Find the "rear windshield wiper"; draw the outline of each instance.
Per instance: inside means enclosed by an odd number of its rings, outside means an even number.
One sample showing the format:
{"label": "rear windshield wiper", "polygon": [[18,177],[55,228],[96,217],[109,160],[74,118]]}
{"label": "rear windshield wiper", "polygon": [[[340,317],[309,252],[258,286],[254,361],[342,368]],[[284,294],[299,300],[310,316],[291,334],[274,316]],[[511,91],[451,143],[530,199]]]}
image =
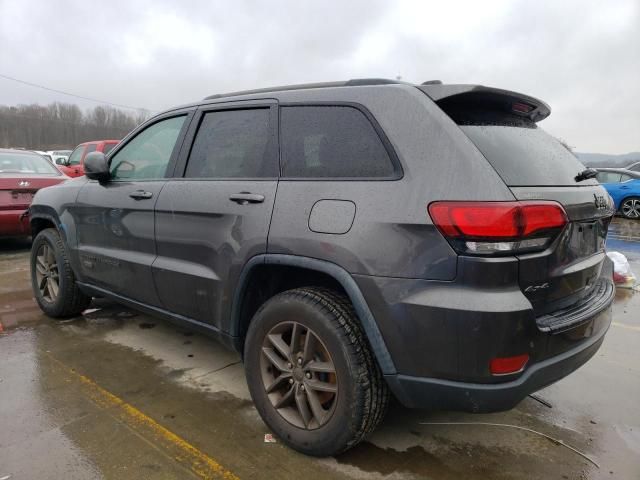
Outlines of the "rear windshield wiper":
{"label": "rear windshield wiper", "polygon": [[577,175],[575,176],[575,180],[576,182],[580,182],[588,179],[595,178],[597,175],[597,170],[591,168],[587,168],[581,172]]}

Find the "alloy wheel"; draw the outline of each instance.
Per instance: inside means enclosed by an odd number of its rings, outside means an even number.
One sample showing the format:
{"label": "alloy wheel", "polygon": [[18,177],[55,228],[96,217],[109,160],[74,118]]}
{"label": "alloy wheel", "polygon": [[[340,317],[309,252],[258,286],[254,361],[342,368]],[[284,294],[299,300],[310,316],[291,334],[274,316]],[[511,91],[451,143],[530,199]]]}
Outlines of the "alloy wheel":
{"label": "alloy wheel", "polygon": [[48,302],[55,302],[58,296],[59,290],[59,274],[58,267],[53,249],[50,245],[43,243],[39,248],[36,255],[36,280],[41,297]]}
{"label": "alloy wheel", "polygon": [[327,349],[315,332],[298,322],[282,322],[273,327],[265,337],[262,345],[261,360],[262,378],[265,390],[272,405],[285,420],[297,427],[309,430],[317,429],[326,423],[334,413],[338,394],[338,386],[334,363]]}
{"label": "alloy wheel", "polygon": [[636,199],[629,199],[624,202],[621,209],[624,216],[628,218],[640,218],[640,200]]}

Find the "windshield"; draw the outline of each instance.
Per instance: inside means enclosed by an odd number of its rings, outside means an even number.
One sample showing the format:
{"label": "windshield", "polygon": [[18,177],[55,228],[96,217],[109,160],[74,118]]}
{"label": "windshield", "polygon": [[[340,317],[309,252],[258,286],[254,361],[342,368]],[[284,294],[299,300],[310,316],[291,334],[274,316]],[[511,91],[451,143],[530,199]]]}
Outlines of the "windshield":
{"label": "windshield", "polygon": [[594,179],[577,183],[575,177],[586,168],[569,150],[553,137],[532,123],[524,123],[520,125],[484,124],[459,125],[460,127],[486,158],[508,186],[579,186],[598,184]]}
{"label": "windshield", "polygon": [[55,167],[44,158],[38,155],[27,154],[23,153],[6,153],[2,152],[0,155],[0,174],[5,173],[36,174],[57,176],[62,175]]}

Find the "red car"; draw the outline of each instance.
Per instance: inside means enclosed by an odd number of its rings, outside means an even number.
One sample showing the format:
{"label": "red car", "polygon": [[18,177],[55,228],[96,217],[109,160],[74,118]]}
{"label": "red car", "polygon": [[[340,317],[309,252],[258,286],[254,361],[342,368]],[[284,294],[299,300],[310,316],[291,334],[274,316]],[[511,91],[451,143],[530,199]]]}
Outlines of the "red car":
{"label": "red car", "polygon": [[0,238],[30,236],[29,220],[25,213],[31,202],[36,191],[42,188],[55,185],[69,179],[43,157],[35,153],[26,151],[6,149],[0,149]]}
{"label": "red car", "polygon": [[93,141],[82,143],[76,147],[66,161],[62,164],[58,165],[58,168],[65,174],[71,177],[76,177],[84,175],[84,160],[87,154],[96,151],[104,153],[106,155],[113,147],[119,143],[119,140],[104,140],[100,141]]}

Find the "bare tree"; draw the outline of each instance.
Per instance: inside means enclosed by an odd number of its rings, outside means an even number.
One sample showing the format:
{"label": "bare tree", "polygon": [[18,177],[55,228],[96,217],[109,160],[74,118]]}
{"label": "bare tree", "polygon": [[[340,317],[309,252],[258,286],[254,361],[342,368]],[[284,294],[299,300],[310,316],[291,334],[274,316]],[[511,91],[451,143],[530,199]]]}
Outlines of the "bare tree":
{"label": "bare tree", "polygon": [[40,150],[71,148],[85,141],[105,139],[119,139],[148,118],[149,112],[142,110],[131,113],[108,106],[98,106],[84,113],[76,104],[54,103],[46,106],[36,105],[0,106],[0,147],[13,147]]}

